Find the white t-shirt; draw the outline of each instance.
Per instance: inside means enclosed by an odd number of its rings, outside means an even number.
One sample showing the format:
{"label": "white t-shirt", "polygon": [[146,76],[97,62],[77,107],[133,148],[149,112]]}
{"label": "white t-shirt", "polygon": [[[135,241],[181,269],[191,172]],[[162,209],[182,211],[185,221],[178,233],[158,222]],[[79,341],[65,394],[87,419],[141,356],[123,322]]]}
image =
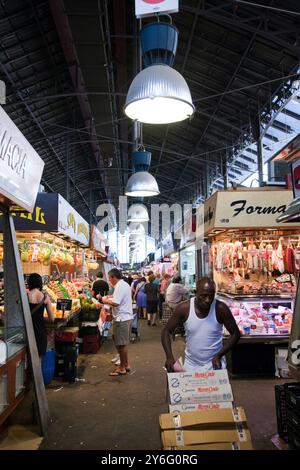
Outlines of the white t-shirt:
{"label": "white t-shirt", "polygon": [[133,319],[132,296],[131,288],[128,283],[121,279],[117,283],[115,286],[114,291],[112,298],[112,302],[118,304],[118,306],[113,308],[113,316],[115,321],[125,321]]}
{"label": "white t-shirt", "polygon": [[188,291],[188,289],[181,284],[179,283],[171,283],[168,287],[166,291],[165,298],[166,296],[166,302],[171,303],[177,303],[181,302],[183,297]]}

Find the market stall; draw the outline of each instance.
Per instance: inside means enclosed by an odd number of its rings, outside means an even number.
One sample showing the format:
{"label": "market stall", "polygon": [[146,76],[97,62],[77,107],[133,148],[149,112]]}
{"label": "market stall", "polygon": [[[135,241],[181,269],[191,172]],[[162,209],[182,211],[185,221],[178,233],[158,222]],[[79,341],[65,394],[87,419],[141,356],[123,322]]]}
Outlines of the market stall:
{"label": "market stall", "polygon": [[[300,280],[298,277],[298,281],[294,306],[294,312],[289,343],[288,360],[290,371],[293,377],[300,381]],[[296,160],[292,165],[292,176],[294,195],[294,199],[286,211],[278,217],[277,221],[280,223],[287,224],[296,223],[300,224],[300,186],[299,182],[300,178],[300,161]]]}
{"label": "market stall", "polygon": [[20,212],[25,211],[33,211],[43,171],[44,164],[42,160],[2,108],[0,105],[0,136],[1,144],[0,167],[0,206],[3,231],[1,258],[3,265],[4,277],[1,282],[2,311],[0,333],[0,426],[10,416],[17,407],[21,405],[30,386],[34,389],[35,394],[36,408],[41,434],[45,434],[47,430],[49,414],[47,401],[29,305],[26,293],[22,269],[12,214],[13,210]]}
{"label": "market stall", "polygon": [[[83,276],[87,261],[85,257],[85,247],[88,247],[90,242],[89,225],[70,205],[62,196],[56,193],[38,193],[35,206],[32,212],[20,212],[12,213],[17,233],[17,239],[25,280],[28,274],[35,272],[43,276],[45,288],[51,299],[53,309],[57,319],[66,321],[78,313],[80,307],[79,294],[88,283],[88,278]],[[72,299],[71,310],[64,313],[57,308],[57,299]],[[0,232],[2,228],[2,219],[0,215]]]}
{"label": "market stall", "polygon": [[204,204],[204,235],[209,248],[209,257],[210,269],[217,286],[218,298],[226,303],[230,308],[242,334],[240,342],[228,356],[229,370],[233,373],[266,373],[275,374],[275,359],[274,354],[276,346],[287,346],[291,329],[296,285],[300,263],[300,242],[298,225],[294,223],[285,225],[276,221],[278,215],[285,212],[292,198],[292,192],[288,190],[264,189],[221,191],[217,192]]}

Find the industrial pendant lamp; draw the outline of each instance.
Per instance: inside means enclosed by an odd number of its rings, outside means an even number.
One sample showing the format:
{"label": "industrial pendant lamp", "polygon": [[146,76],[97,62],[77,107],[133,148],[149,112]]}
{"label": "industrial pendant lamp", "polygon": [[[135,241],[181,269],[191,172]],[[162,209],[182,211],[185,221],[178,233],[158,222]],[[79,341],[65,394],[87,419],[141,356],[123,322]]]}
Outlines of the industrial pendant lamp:
{"label": "industrial pendant lamp", "polygon": [[129,208],[128,212],[128,216],[127,221],[130,222],[148,222],[149,220],[149,216],[146,207],[141,204],[134,204]]}
{"label": "industrial pendant lamp", "polygon": [[195,110],[188,85],[182,75],[172,68],[176,53],[178,38],[178,30],[171,24],[158,22],[145,25],[141,32],[141,45],[144,63],[146,68],[139,73],[134,79],[130,87],[128,92],[124,109],[125,114],[131,119],[144,123],[153,124],[167,124],[182,121],[192,116]]}
{"label": "industrial pendant lamp", "polygon": [[146,151],[137,151],[133,153],[133,164],[135,172],[128,180],[125,191],[125,196],[138,197],[150,197],[158,195],[160,192],[155,178],[147,171],[150,165],[151,161],[151,153]]}

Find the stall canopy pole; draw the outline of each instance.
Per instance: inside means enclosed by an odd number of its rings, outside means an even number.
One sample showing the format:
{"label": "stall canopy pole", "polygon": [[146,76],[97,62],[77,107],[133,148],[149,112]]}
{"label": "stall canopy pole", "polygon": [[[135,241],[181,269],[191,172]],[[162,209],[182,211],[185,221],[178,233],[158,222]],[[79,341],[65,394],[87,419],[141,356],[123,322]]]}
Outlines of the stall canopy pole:
{"label": "stall canopy pole", "polygon": [[48,426],[49,414],[46,394],[42,375],[40,359],[38,354],[29,305],[28,301],[17,243],[16,234],[13,219],[8,210],[6,208],[3,213],[3,232],[4,254],[4,274],[5,296],[6,328],[8,338],[10,333],[21,329],[26,332],[29,356],[29,360],[34,386],[35,393],[38,412],[38,416],[41,434],[45,436]]}

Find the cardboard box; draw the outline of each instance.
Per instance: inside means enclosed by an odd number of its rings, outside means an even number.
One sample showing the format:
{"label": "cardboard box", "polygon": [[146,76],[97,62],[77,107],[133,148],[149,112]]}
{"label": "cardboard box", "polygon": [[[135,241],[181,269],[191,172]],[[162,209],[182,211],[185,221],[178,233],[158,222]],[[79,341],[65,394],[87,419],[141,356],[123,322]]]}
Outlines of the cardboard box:
{"label": "cardboard box", "polygon": [[251,438],[250,433],[247,427],[247,419],[243,408],[239,407],[233,409],[207,410],[192,412],[165,414],[160,415],[160,425],[163,448],[170,447],[195,446],[202,444],[231,443],[235,442],[240,443],[251,443]]}
{"label": "cardboard box", "polygon": [[205,410],[201,411],[163,414],[160,415],[159,420],[161,430],[188,429],[201,429],[204,427],[212,426],[216,428],[230,427],[235,428],[235,424],[246,423],[247,419],[243,407],[237,407],[233,409],[209,410]]}
{"label": "cardboard box", "polygon": [[166,450],[191,451],[196,451],[200,450],[204,451],[215,450],[220,450],[218,451],[225,450],[231,451],[234,450],[253,450],[253,447],[251,441],[246,441],[248,442],[241,442],[225,443],[227,442],[220,443],[200,444],[192,446],[172,447],[167,447],[162,450]]}
{"label": "cardboard box", "polygon": [[182,429],[166,430],[161,433],[163,448],[168,447],[192,446],[202,444],[233,442],[251,442],[251,437],[247,425],[242,424],[235,428],[213,429],[206,429],[200,430],[194,429]]}
{"label": "cardboard box", "polygon": [[172,413],[179,413],[186,412],[201,411],[210,409],[214,410],[225,409],[230,409],[234,408],[232,402],[221,402],[217,403],[203,403],[193,404],[195,403],[187,404],[169,405],[169,412]]}
{"label": "cardboard box", "polygon": [[206,386],[192,387],[181,387],[174,389],[169,390],[170,405],[181,404],[187,404],[194,403],[192,404],[205,403],[213,403],[233,401],[233,395],[231,386],[229,384],[225,385]]}
{"label": "cardboard box", "polygon": [[204,371],[194,372],[167,373],[169,390],[172,390],[187,387],[195,387],[193,388],[204,386],[215,386],[230,385],[227,369],[223,369],[221,370]]}

